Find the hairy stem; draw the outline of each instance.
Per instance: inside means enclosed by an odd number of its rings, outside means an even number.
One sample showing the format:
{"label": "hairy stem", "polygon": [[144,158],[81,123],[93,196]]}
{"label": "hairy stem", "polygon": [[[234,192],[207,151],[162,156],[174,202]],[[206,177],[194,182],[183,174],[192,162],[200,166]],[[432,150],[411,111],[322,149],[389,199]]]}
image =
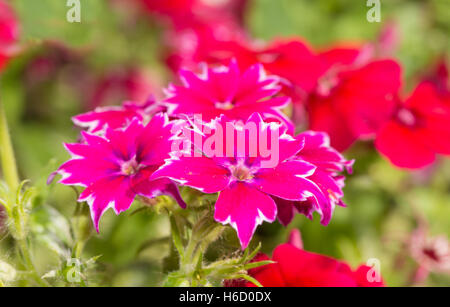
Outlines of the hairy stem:
{"label": "hairy stem", "polygon": [[11,192],[11,193],[15,193],[19,185],[19,178],[13,149],[8,127],[7,123],[6,116],[2,102],[0,100],[0,154],[1,162],[4,178]]}

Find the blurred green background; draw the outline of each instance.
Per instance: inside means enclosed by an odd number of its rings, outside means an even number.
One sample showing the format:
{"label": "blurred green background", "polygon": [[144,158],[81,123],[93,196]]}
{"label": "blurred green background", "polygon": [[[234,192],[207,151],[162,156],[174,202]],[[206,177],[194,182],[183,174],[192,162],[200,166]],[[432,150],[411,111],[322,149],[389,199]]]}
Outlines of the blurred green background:
{"label": "blurred green background", "polygon": [[[160,59],[159,49],[162,31],[144,16],[138,16],[135,11],[114,8],[107,0],[82,0],[82,22],[70,24],[66,20],[66,0],[14,0],[13,4],[21,20],[23,53],[9,65],[1,81],[1,97],[5,105],[22,178],[28,178],[39,187],[41,193],[34,210],[42,211],[41,219],[57,219],[58,213],[50,208],[55,208],[66,217],[72,216],[76,206],[76,195],[71,188],[56,184],[46,185],[47,178],[68,156],[61,143],[76,141],[78,132],[71,123],[70,117],[87,110],[86,97],[89,93],[82,83],[92,84],[116,71],[137,67],[153,78],[155,83],[164,86],[172,77]],[[430,234],[450,236],[450,161],[442,159],[435,165],[422,171],[407,172],[396,169],[374,152],[370,143],[360,143],[345,155],[357,159],[354,174],[348,178],[344,196],[349,208],[337,208],[329,227],[320,226],[318,215],[313,222],[299,215],[287,230],[277,223],[260,226],[253,242],[263,241],[263,251],[270,253],[274,247],[284,241],[290,229],[297,228],[301,230],[306,249],[346,260],[355,266],[371,258],[380,258],[382,273],[388,285],[395,286],[409,285],[416,265],[405,253],[405,241],[416,227],[418,218],[425,219],[430,224]],[[382,23],[369,23],[366,19],[367,8],[365,1],[343,0],[253,0],[247,14],[247,25],[253,37],[266,40],[282,36],[301,36],[318,48],[342,41],[375,41],[385,23],[392,22],[399,28],[399,45],[394,55],[403,64],[405,80],[405,93],[414,85],[418,76],[429,70],[439,56],[450,53],[450,0],[413,1],[399,0],[382,1]],[[169,225],[166,217],[147,211],[134,215],[131,210],[118,217],[109,211],[102,220],[101,233],[92,237],[87,246],[86,257],[101,255],[94,276],[99,285],[159,285],[165,276],[161,269],[163,260],[169,253],[168,237]],[[63,241],[68,228],[62,217],[61,223],[48,229],[44,227],[35,230],[41,244],[35,247],[42,272],[59,258],[50,250],[45,237],[56,236]],[[52,72],[47,79],[34,81],[31,63],[38,57],[47,56],[48,49],[56,49],[61,58],[57,72]],[[225,236],[236,242],[234,246],[224,247],[218,243],[211,247],[210,256],[224,257],[239,248],[234,232],[230,230]],[[425,284],[450,286],[450,276],[432,273]],[[8,256],[8,240],[0,242],[0,254]],[[116,104],[126,97],[110,95],[107,104]],[[161,95],[160,88],[156,86],[155,95]]]}

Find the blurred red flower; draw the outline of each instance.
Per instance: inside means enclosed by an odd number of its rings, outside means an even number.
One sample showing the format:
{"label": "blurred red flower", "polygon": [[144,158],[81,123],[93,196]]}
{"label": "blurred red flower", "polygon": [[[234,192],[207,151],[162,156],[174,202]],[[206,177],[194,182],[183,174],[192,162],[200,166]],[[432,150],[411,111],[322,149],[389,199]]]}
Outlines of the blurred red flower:
{"label": "blurred red flower", "polygon": [[[298,239],[294,237],[295,240],[290,239],[290,243],[280,245],[274,250],[272,258],[260,253],[253,261],[273,260],[275,263],[249,270],[248,274],[254,278],[265,287],[379,287],[385,285],[378,273],[371,267],[364,265],[359,266],[356,270],[352,270],[349,265],[344,262],[322,255],[309,252],[302,249]],[[255,285],[250,282],[233,280],[224,282],[226,286],[237,286],[254,287]]]}
{"label": "blurred red flower", "polygon": [[432,83],[426,82],[422,82],[416,88],[410,96],[405,101],[399,101],[393,117],[382,126],[377,136],[375,144],[378,151],[389,159],[396,166],[410,169],[421,168],[434,162],[437,154],[450,155],[450,104],[446,103],[439,94],[436,87]]}
{"label": "blurred red flower", "polygon": [[0,0],[0,70],[6,65],[8,61],[11,57],[15,53],[17,48],[16,44],[19,37],[19,25],[18,21],[14,12],[7,2]]}
{"label": "blurred red flower", "polygon": [[389,119],[396,105],[396,96],[401,86],[401,70],[399,64],[392,60],[373,60],[371,48],[334,47],[318,54],[325,69],[318,81],[315,91],[311,93],[306,102],[309,116],[309,126],[311,130],[327,132],[330,136],[332,146],[342,152],[352,145],[354,141],[372,137],[380,129],[381,125]]}
{"label": "blurred red flower", "polygon": [[248,0],[164,0],[136,0],[141,3],[145,10],[152,15],[158,17],[160,21],[166,21],[171,26],[178,31],[185,29],[196,29],[204,27],[213,26],[216,24],[218,19],[222,20],[227,19],[238,25],[242,24],[245,10]]}
{"label": "blurred red flower", "polygon": [[119,67],[108,71],[97,79],[89,90],[86,100],[86,105],[88,109],[93,109],[101,106],[116,105],[125,100],[129,100],[139,102],[145,102],[149,96],[158,93],[157,88],[159,88],[158,79],[151,73],[132,66],[130,67]]}

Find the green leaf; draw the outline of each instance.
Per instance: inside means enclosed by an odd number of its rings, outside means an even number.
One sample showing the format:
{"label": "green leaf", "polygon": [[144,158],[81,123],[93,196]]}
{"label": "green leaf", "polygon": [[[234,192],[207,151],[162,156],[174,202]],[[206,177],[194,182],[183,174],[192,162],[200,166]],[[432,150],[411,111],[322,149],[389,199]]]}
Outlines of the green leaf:
{"label": "green leaf", "polygon": [[244,274],[240,274],[235,276],[237,277],[235,278],[241,278],[246,280],[254,284],[258,287],[263,287],[263,285],[258,281],[254,278],[248,275]]}
{"label": "green leaf", "polygon": [[60,213],[52,207],[44,205],[33,211],[30,223],[31,230],[36,236],[36,238],[46,245],[50,249],[61,256],[66,257],[70,247],[74,244],[71,232],[71,228],[68,220]]}
{"label": "green leaf", "polygon": [[179,254],[181,259],[184,259],[184,247],[182,243],[181,235],[175,218],[172,214],[170,217],[171,230],[172,236],[172,237],[174,245],[177,250]]}
{"label": "green leaf", "polygon": [[253,269],[259,267],[264,266],[266,265],[275,263],[276,262],[269,260],[265,260],[267,261],[262,261],[249,263],[245,265],[244,264],[244,269],[247,270]]}
{"label": "green leaf", "polygon": [[189,281],[186,278],[186,277],[178,272],[174,272],[174,273],[169,274],[166,280],[163,284],[163,287],[189,287],[190,285]]}
{"label": "green leaf", "polygon": [[255,250],[246,258],[244,259],[243,257],[244,262],[250,261],[254,258],[255,258],[259,251],[260,251],[261,247],[261,242],[259,242],[259,243]]}

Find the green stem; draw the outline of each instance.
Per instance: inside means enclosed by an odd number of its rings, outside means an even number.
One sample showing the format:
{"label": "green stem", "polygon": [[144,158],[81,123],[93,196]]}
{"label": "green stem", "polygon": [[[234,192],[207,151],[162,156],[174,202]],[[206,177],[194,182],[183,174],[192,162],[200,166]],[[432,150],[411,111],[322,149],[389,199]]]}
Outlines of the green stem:
{"label": "green stem", "polygon": [[186,248],[184,256],[184,260],[182,264],[183,266],[191,264],[193,264],[193,254],[198,242],[193,238],[191,238]]}
{"label": "green stem", "polygon": [[85,243],[85,242],[78,241],[75,245],[74,249],[74,253],[73,254],[74,258],[80,259],[82,255],[84,249]]}
{"label": "green stem", "polygon": [[19,178],[13,149],[8,127],[6,116],[2,102],[0,100],[0,151],[1,163],[4,177],[7,184],[11,192],[14,194],[19,186]]}
{"label": "green stem", "polygon": [[30,273],[30,275],[36,283],[40,286],[45,287],[49,286],[49,285],[45,280],[41,279],[32,261],[31,254],[26,239],[19,239],[17,242],[20,253],[21,254],[26,268]]}
{"label": "green stem", "polygon": [[19,252],[22,256],[25,268],[30,271],[32,277],[39,286],[47,286],[48,284],[43,280],[39,276],[32,261],[31,253],[29,249],[26,237],[25,225],[27,218],[25,209],[20,201],[16,197],[20,183],[18,174],[16,161],[10,135],[3,104],[0,100],[0,156],[2,169],[4,178],[9,190],[10,197],[7,202],[9,208],[7,208],[13,221],[15,238]]}

